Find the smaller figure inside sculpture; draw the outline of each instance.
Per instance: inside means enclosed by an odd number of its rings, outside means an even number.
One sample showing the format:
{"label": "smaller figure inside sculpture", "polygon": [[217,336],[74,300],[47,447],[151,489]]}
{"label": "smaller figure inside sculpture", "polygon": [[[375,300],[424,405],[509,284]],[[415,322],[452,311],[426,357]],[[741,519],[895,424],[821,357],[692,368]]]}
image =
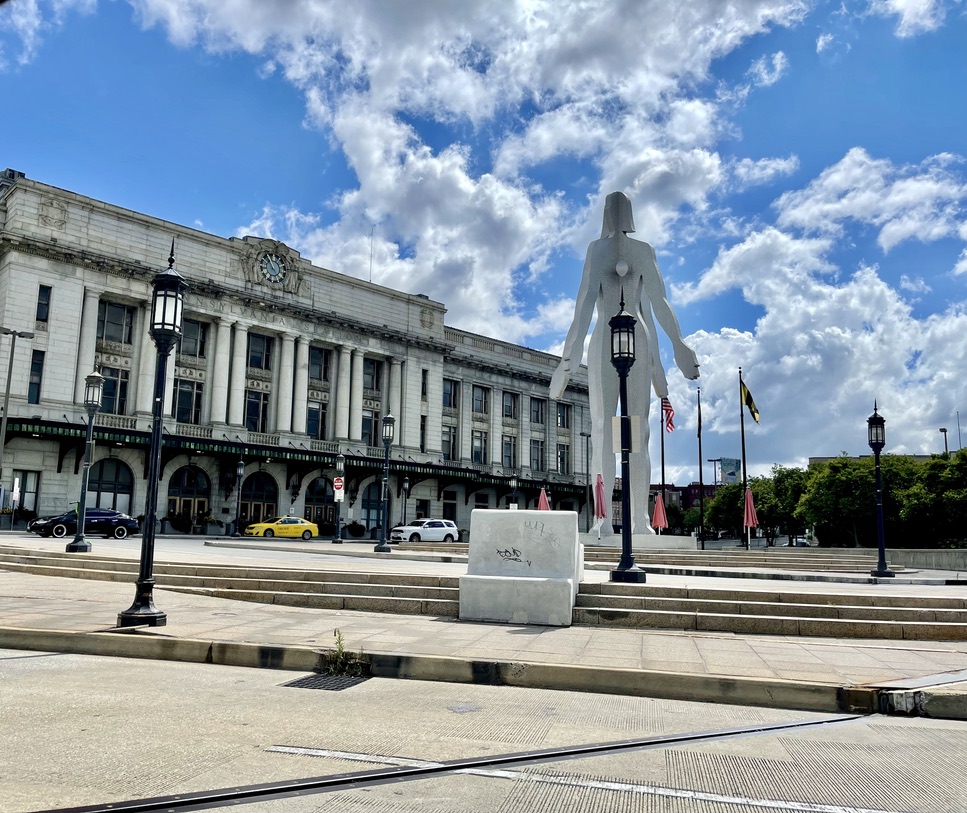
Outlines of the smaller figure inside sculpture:
{"label": "smaller figure inside sculpture", "polygon": [[[668,395],[667,378],[660,362],[655,318],[672,342],[676,364],[687,379],[699,378],[697,354],[684,343],[679,323],[667,300],[664,282],[658,269],[655,251],[651,245],[627,236],[635,231],[630,199],[623,192],[613,192],[606,199],[601,238],[589,244],[572,322],[563,347],[562,359],[551,380],[549,390],[551,399],[561,399],[571,375],[577,371],[582,361],[584,341],[596,309],[597,318],[588,349],[588,371],[592,450],[591,469],[609,486],[615,482],[615,450],[611,420],[618,408],[619,381],[611,363],[608,321],[621,310],[622,300],[635,318],[636,366],[627,381],[629,414],[640,416],[640,448],[633,449],[629,457],[631,476],[632,528],[635,534],[654,534],[648,516],[648,496],[651,479],[648,420],[652,386],[659,399]],[[609,506],[607,512],[597,509],[596,531],[605,535],[613,534]]]}

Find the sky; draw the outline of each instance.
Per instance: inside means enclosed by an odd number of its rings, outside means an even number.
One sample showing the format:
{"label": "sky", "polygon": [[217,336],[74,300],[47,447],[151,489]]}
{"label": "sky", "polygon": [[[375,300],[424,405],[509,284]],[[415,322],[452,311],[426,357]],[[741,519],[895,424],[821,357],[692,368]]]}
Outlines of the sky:
{"label": "sky", "polygon": [[[652,243],[686,342],[699,354],[701,377],[692,383],[677,371],[667,337],[660,342],[677,428],[666,436],[666,481],[681,484],[698,479],[696,397],[701,386],[704,458],[740,457],[738,368],[762,415],[758,425],[745,415],[749,474],[767,474],[773,465],[805,466],[809,457],[868,454],[866,422],[876,403],[886,422],[886,453],[934,453],[961,447],[960,410],[967,430],[967,0],[681,0],[354,0],[0,0],[0,163],[45,183],[225,237],[250,234],[282,240],[322,267],[446,303],[448,325],[557,353],[572,319],[585,250],[600,234],[604,197],[619,189],[633,200],[637,239]],[[653,481],[659,481],[658,409],[651,409]]]}

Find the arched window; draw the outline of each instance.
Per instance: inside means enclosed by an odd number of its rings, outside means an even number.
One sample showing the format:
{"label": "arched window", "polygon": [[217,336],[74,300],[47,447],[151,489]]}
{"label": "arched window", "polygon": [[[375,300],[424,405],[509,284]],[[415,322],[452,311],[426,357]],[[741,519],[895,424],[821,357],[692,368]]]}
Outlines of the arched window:
{"label": "arched window", "polygon": [[105,458],[93,464],[90,470],[87,497],[87,507],[109,508],[132,515],[133,479],[130,467],[125,463],[115,458]]}
{"label": "arched window", "polygon": [[278,515],[278,486],[275,480],[266,472],[258,471],[246,478],[242,486],[241,497],[241,510],[240,527]]}
{"label": "arched window", "polygon": [[193,465],[180,467],[172,476],[168,488],[167,514],[176,529],[182,532],[188,532],[192,525],[198,523],[200,518],[206,516],[210,511],[211,487],[210,479],[202,469]]}

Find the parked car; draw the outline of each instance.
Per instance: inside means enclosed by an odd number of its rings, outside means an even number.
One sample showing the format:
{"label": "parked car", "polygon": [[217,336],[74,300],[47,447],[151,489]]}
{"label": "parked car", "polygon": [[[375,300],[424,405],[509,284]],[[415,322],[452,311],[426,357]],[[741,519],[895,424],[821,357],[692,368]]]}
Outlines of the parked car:
{"label": "parked car", "polygon": [[459,531],[455,523],[448,520],[426,518],[415,520],[408,524],[395,527],[390,531],[390,542],[442,542],[451,543],[459,539]]}
{"label": "parked car", "polygon": [[280,537],[300,537],[307,540],[319,535],[319,530],[317,525],[299,517],[289,516],[282,516],[267,519],[261,522],[250,524],[244,530],[245,536]]}
{"label": "parked car", "polygon": [[[141,532],[138,519],[124,513],[109,509],[99,508],[88,508],[85,512],[84,535],[101,535],[123,539],[129,535]],[[75,509],[66,513],[54,516],[39,517],[30,521],[27,526],[27,530],[45,537],[61,538],[69,534],[77,534],[77,513]]]}
{"label": "parked car", "polygon": [[812,547],[808,540],[798,538],[790,540],[786,543],[786,546],[791,547]]}

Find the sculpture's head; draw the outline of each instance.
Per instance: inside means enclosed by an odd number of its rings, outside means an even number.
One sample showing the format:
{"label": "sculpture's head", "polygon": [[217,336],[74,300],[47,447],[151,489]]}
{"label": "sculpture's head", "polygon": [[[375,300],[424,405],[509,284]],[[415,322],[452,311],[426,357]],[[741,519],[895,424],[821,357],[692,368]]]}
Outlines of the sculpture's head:
{"label": "sculpture's head", "polygon": [[622,192],[613,192],[607,196],[604,212],[602,231],[602,237],[606,237],[619,232],[630,233],[635,232],[631,200]]}

